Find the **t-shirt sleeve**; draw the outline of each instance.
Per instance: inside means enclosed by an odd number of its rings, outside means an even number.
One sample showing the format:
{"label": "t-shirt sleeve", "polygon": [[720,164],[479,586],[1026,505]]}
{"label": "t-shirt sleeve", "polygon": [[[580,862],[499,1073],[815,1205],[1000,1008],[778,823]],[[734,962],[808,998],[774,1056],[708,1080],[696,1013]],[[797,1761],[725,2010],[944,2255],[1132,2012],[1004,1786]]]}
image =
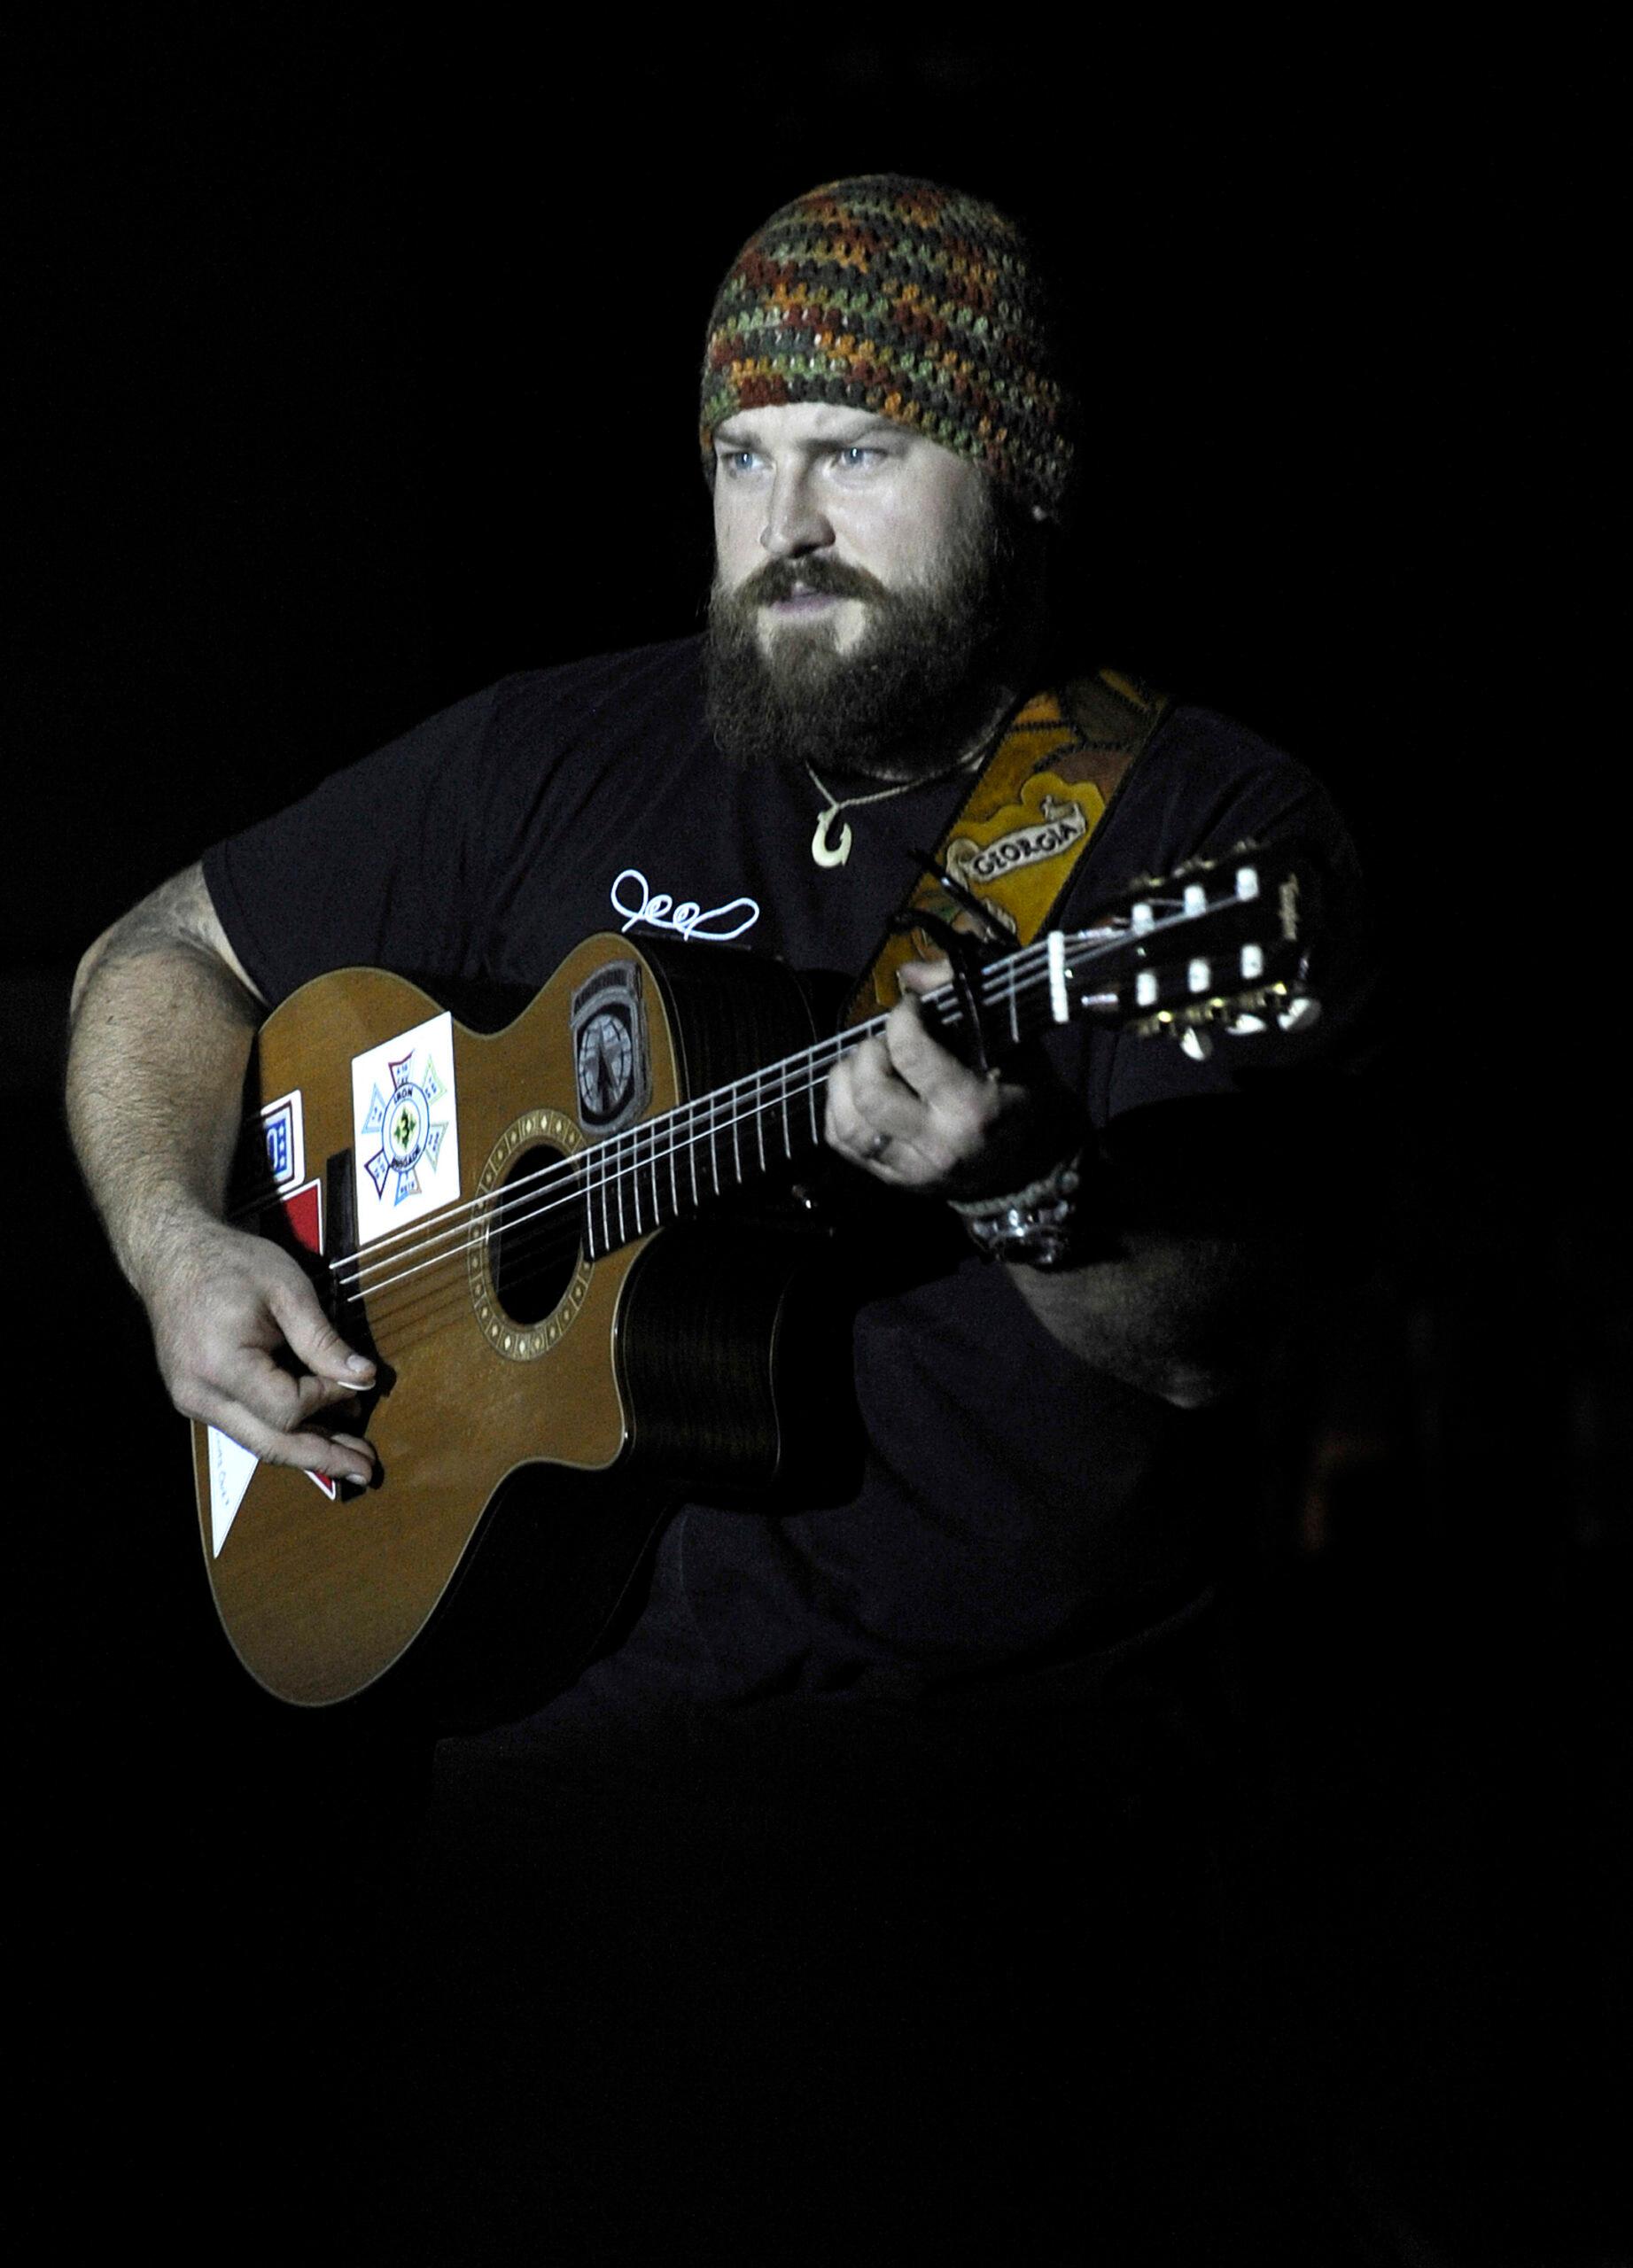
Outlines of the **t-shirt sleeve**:
{"label": "t-shirt sleeve", "polygon": [[299,802],[207,850],[202,866],[218,916],[245,970],[271,1005],[314,976],[350,966],[380,967],[422,977],[478,978],[484,975],[481,910],[487,902],[496,786],[494,721],[496,687],[448,708],[367,758],[336,773]]}

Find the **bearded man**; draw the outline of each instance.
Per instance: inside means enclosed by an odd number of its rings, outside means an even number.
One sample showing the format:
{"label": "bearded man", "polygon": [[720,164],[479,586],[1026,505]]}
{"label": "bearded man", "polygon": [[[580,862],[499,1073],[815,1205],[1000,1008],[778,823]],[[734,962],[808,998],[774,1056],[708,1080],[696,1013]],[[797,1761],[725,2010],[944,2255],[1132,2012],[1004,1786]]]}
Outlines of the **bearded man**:
{"label": "bearded man", "polygon": [[[1309,1208],[1290,1192],[1313,1124],[1300,1064],[1256,1058],[1256,1089],[1229,1061],[1077,1024],[991,1070],[952,1052],[920,1005],[948,969],[898,953],[888,1014],[829,1074],[823,1140],[852,1185],[874,1184],[851,1348],[865,1449],[859,1470],[760,1498],[698,1489],[663,1526],[635,1602],[587,1670],[545,1708],[440,1751],[443,1847],[491,1920],[507,1851],[640,1837],[664,1881],[625,1866],[610,1903],[669,2026],[664,2070],[753,2138],[714,2192],[762,2236],[700,2241],[700,2256],[800,2258],[775,2201],[794,2179],[814,2212],[822,2163],[893,2179],[904,2214],[876,2256],[976,2224],[1004,2187],[1015,2257],[1054,2257],[1061,2215],[1165,2164],[1154,2140],[1195,2096],[1170,2049],[1189,2026],[1170,1904],[1204,1862],[1195,1760],[1217,1706],[1209,1634],[1215,1576],[1230,1550],[1230,1391],[1289,1301]],[[1047,779],[1112,751],[1108,789],[1054,837],[1010,827],[1018,858],[1058,867],[1051,920],[1069,927],[1130,880],[1252,839],[1312,846],[1341,938],[1353,866],[1341,827],[1311,776],[1239,726],[1093,671],[1088,626],[1048,624],[1046,560],[1069,503],[1074,436],[1039,277],[1014,225],[977,198],[884,175],[839,182],[794,201],[749,240],[719,291],[709,326],[700,419],[718,560],[707,636],[519,675],[470,698],[205,858],[93,945],[82,969],[69,1099],[80,1154],[178,1407],[253,1454],[369,1487],[376,1456],[354,1413],[375,1365],[337,1332],[292,1258],[222,1217],[250,1037],[262,1014],[311,977],[354,964],[533,991],[595,930],[680,939],[699,977],[728,944],[859,977],[1005,738],[1052,701]],[[1058,1997],[1058,2038],[1090,2068],[1048,2113],[1028,2082]],[[810,2256],[875,2257],[844,2189]],[[674,1974],[709,1971],[719,1993],[678,2049]],[[603,2084],[629,2100],[640,2083],[603,2039]],[[559,2202],[574,2178],[559,2147],[538,2182]],[[512,2172],[540,2153],[513,2124],[502,2155]],[[517,1936],[539,1883],[510,1870]],[[658,2207],[637,2239],[680,2256]],[[495,2028],[510,2004],[464,1980]],[[828,1893],[789,1904],[799,1866]],[[1093,2169],[1076,2156],[1088,2119],[1099,2122]]]}

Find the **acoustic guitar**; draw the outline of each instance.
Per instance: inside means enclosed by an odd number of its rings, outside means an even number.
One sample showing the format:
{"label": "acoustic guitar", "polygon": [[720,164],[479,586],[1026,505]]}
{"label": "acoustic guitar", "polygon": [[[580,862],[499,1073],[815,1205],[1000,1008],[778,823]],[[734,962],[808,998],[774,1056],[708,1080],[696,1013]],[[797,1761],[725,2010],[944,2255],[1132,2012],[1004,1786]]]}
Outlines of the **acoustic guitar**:
{"label": "acoustic guitar", "polygon": [[[777,962],[745,952],[607,934],[584,942],[508,1029],[483,1037],[396,975],[356,968],[318,978],[282,1003],[261,1029],[252,1058],[234,1217],[277,1239],[306,1265],[340,1334],[378,1364],[363,1416],[379,1472],[367,1490],[260,1461],[212,1426],[194,1425],[195,1480],[206,1563],[219,1615],[240,1661],[275,1696],[308,1706],[346,1701],[402,1669],[482,1572],[543,1695],[570,1680],[609,1621],[666,1508],[682,1494],[755,1495],[810,1477],[800,1411],[834,1412],[822,1371],[848,1375],[847,1340],[801,1292],[822,1281],[832,1254],[820,1224],[803,1236],[829,1071],[884,1021],[882,1014],[820,1035],[805,987]],[[922,1001],[930,1028],[965,1060],[998,1060],[1053,1026],[1082,1017],[1203,1051],[1215,1036],[1288,1027],[1315,1011],[1306,982],[1309,875],[1295,854],[1247,849],[1137,886],[1082,928],[990,956]],[[529,1464],[547,1469],[515,1521],[493,1517],[504,1482]]]}

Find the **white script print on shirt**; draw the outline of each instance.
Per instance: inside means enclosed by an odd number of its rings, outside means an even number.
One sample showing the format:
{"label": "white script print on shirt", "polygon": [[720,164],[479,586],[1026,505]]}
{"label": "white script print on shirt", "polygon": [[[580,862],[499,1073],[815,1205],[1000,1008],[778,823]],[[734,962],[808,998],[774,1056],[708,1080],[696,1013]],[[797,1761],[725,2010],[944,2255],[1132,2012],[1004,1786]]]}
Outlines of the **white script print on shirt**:
{"label": "white script print on shirt", "polygon": [[676,900],[665,893],[653,893],[642,871],[632,867],[622,870],[610,886],[610,897],[626,934],[639,922],[674,931],[685,940],[729,942],[742,936],[758,922],[761,910],[758,901],[750,897],[739,897],[715,908],[704,910],[696,901]]}

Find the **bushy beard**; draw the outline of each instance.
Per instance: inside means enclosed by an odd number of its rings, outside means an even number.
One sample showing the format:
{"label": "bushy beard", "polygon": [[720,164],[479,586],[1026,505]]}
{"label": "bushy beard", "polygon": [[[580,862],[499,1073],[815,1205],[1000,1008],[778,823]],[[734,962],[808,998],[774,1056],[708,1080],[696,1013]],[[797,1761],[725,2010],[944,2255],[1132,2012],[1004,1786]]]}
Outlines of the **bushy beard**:
{"label": "bushy beard", "polygon": [[[731,760],[744,765],[769,761],[892,781],[929,778],[959,762],[992,699],[986,665],[1008,628],[1013,546],[1003,517],[987,500],[978,518],[961,531],[930,584],[893,591],[866,571],[820,554],[768,562],[729,593],[717,580],[710,602],[706,686],[709,719],[716,739]],[[831,620],[780,625],[763,650],[757,625],[760,609],[797,590],[860,601],[868,611],[860,636],[847,651],[837,650]]]}

